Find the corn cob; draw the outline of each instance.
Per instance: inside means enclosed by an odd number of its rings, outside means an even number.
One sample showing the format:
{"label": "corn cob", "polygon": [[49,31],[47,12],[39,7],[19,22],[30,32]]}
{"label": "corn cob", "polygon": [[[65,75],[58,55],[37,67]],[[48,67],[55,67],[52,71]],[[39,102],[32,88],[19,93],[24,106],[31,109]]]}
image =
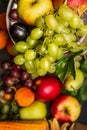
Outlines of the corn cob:
{"label": "corn cob", "polygon": [[42,120],[38,121],[1,121],[0,124],[0,130],[49,130],[49,126],[47,121],[45,120],[42,121]]}

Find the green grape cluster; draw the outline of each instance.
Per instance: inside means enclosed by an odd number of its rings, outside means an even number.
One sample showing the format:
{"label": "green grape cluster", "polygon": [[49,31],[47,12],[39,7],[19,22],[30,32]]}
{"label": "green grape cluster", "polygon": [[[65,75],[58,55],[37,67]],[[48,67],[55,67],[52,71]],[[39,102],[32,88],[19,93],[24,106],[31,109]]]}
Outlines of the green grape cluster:
{"label": "green grape cluster", "polygon": [[20,41],[15,44],[14,47],[17,53],[17,56],[14,57],[14,60],[15,64],[22,65],[28,72],[32,74],[32,77],[44,76],[47,73],[54,73],[56,70],[56,61],[62,57],[63,57],[66,50],[68,50],[74,52],[78,51],[82,49],[82,45],[78,44],[77,40],[84,35],[87,35],[87,25],[84,25],[84,24],[81,18],[70,8],[66,5],[62,5],[59,9],[54,11],[54,13],[50,13],[37,19],[35,27],[31,30],[30,34],[27,38],[26,41]]}

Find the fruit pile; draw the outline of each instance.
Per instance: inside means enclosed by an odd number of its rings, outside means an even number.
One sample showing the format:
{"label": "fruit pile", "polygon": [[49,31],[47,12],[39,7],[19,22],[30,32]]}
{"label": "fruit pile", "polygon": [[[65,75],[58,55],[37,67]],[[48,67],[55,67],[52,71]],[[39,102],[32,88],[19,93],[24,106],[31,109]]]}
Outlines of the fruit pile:
{"label": "fruit pile", "polygon": [[[1,108],[1,120],[4,119],[15,119],[28,120],[43,119],[47,118],[48,119],[52,117],[56,117],[60,122],[72,122],[76,120],[80,114],[81,110],[79,101],[74,97],[69,95],[63,94],[62,93],[63,85],[59,78],[57,76],[51,75],[40,76],[34,79],[32,77],[25,69],[20,66],[15,64],[8,61],[3,61],[1,66],[5,73],[6,74],[2,75],[2,85],[1,93],[2,97]],[[74,106],[72,107],[71,108],[71,103]],[[73,113],[73,109],[74,107],[75,111]],[[64,106],[62,105],[65,104]],[[61,111],[60,109],[61,106]],[[64,114],[63,116],[61,115]],[[68,110],[69,108],[69,112]]]}
{"label": "fruit pile", "polygon": [[[82,98],[78,96],[78,93],[81,97],[80,93],[84,90],[83,87],[85,76],[84,72],[87,73],[87,66],[86,68],[87,63],[85,60],[86,54],[83,54],[87,48],[87,46],[81,44],[79,39],[87,34],[87,25],[84,24],[83,21],[78,14],[73,11],[67,4],[63,4],[58,8],[54,10],[52,5],[46,6],[47,10],[43,16],[37,15],[40,17],[35,17],[34,21],[32,21],[33,26],[31,26],[31,20],[27,23],[24,17],[21,16],[22,9],[20,10],[23,0],[19,1],[21,0],[15,2],[19,5],[17,9],[11,9],[9,13],[9,18],[12,23],[9,29],[9,32],[15,44],[11,46],[11,52],[13,52],[12,59],[8,61],[2,61],[1,66],[3,73],[1,76],[0,93],[0,120],[8,120],[6,119],[15,120],[13,119],[20,120],[35,120],[55,118],[61,123],[68,122],[73,122],[77,120],[80,115],[81,111],[80,98]],[[45,0],[46,3],[52,2],[49,0]]]}
{"label": "fruit pile", "polygon": [[[86,46],[81,45],[79,41],[79,40],[82,36],[87,35],[87,25],[84,25],[84,24],[80,17],[70,8],[66,5],[63,5],[53,13],[48,14],[38,18],[36,21],[35,26],[30,29],[26,30],[26,25],[23,25],[23,23],[19,22],[16,23],[11,26],[9,31],[14,41],[16,42],[14,48],[17,54],[14,59],[15,64],[22,65],[23,65],[28,72],[31,73],[34,78],[38,77],[39,76],[43,76],[48,73],[55,73],[56,69],[56,62],[61,58],[69,51],[72,53],[78,52],[82,50],[83,52],[86,48]],[[18,32],[20,31],[20,27],[24,32],[22,32],[22,39],[20,39],[21,36],[18,36]]]}

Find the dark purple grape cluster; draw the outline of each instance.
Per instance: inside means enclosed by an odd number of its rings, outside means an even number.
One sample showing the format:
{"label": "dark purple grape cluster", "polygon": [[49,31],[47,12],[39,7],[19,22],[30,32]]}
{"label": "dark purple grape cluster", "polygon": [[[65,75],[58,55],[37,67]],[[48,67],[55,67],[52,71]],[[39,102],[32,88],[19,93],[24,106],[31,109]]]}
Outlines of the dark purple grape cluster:
{"label": "dark purple grape cluster", "polygon": [[25,70],[23,70],[25,69],[21,67],[23,66],[17,65],[15,63],[8,61],[3,61],[1,65],[1,66],[3,70],[4,71],[8,73],[3,74],[1,77],[1,78],[3,82],[3,89],[5,92],[6,93],[14,93],[16,89],[20,89],[19,88],[24,86],[28,87],[32,87],[33,83],[33,80],[31,74],[30,74]]}

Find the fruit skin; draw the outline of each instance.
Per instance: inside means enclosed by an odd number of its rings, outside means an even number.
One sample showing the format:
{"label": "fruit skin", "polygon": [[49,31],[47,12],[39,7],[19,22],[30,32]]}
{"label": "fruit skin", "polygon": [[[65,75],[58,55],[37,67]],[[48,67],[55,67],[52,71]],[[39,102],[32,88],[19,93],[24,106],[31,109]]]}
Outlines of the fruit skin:
{"label": "fruit skin", "polygon": [[51,106],[51,112],[53,116],[54,117],[58,119],[58,121],[63,122],[72,122],[76,120],[77,120],[78,116],[79,117],[81,110],[80,104],[77,99],[69,95],[63,95],[59,97],[54,100]]}
{"label": "fruit skin", "polygon": [[53,11],[53,5],[51,0],[46,0],[42,1],[44,0],[37,0],[39,1],[35,0],[31,1],[33,0],[19,0],[18,3],[17,11],[20,18],[25,22],[30,25],[35,25],[36,19],[39,18],[39,17],[44,15],[50,11]]}
{"label": "fruit skin", "polygon": [[67,76],[63,84],[63,86],[66,90],[71,91],[75,91],[79,90],[84,80],[84,76],[82,71],[79,69],[76,70],[76,75],[75,80],[72,75]]}
{"label": "fruit skin", "polygon": [[35,95],[36,99],[44,102],[48,102],[56,98],[60,93],[62,88],[62,84],[58,78],[54,76],[46,76],[48,75],[45,76],[36,78],[34,83],[35,87]]}
{"label": "fruit skin", "polygon": [[54,8],[56,9],[60,7],[64,2],[64,0],[52,0]]}
{"label": "fruit skin", "polygon": [[7,31],[6,20],[6,12],[2,12],[1,14],[0,12],[0,29]]}
{"label": "fruit skin", "polygon": [[67,0],[67,2],[68,6],[69,6],[74,9],[76,9],[78,7],[83,5],[83,4],[87,3],[87,0]]}
{"label": "fruit skin", "polygon": [[13,41],[10,39],[9,39],[7,43],[6,48],[7,52],[12,56],[16,56],[16,55],[13,51],[12,49],[14,45]]}
{"label": "fruit skin", "polygon": [[25,41],[30,32],[30,28],[24,23],[20,22],[18,22],[14,23],[9,29],[9,32],[11,37],[14,42],[23,41]]}
{"label": "fruit skin", "polygon": [[9,36],[7,31],[3,30],[0,30],[0,50],[5,48],[7,44]]}
{"label": "fruit skin", "polygon": [[28,120],[29,118],[29,120],[38,119],[45,119],[47,114],[47,111],[46,104],[37,100],[35,100],[32,104],[26,107],[20,108],[19,113],[20,119],[24,119]]}

